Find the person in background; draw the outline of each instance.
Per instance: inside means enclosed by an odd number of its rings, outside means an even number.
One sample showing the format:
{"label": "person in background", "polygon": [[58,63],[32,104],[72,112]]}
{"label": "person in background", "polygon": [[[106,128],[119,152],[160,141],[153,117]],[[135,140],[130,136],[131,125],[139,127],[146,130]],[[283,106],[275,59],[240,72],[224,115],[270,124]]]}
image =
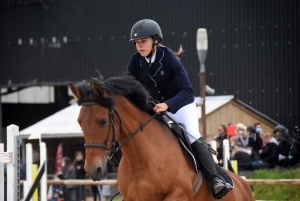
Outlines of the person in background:
{"label": "person in background", "polygon": [[256,129],[256,133],[258,133],[262,139],[262,127],[261,123],[258,122],[254,124],[254,126]]}
{"label": "person in background", "polygon": [[[51,185],[53,184],[49,185],[47,199],[49,201],[59,201],[63,200],[63,192],[60,185]],[[60,180],[58,176],[58,174],[54,174],[53,179],[53,180],[58,181],[56,180]]]}
{"label": "person in background", "polygon": [[[262,128],[262,124],[259,122],[255,123],[254,125],[256,128],[256,132],[259,133],[261,138],[262,138],[262,134],[263,132]],[[272,136],[271,142],[273,142],[278,145],[278,141]],[[263,145],[264,146],[265,146],[264,142]]]}
{"label": "person in background", "polygon": [[256,129],[253,125],[249,125],[247,128],[247,133],[249,137],[249,140],[247,148],[249,150],[251,150],[251,156],[253,160],[259,160],[259,155],[258,153],[259,151],[262,147],[262,140],[258,133],[256,133]]}
{"label": "person in background", "polygon": [[291,145],[291,143],[289,137],[288,130],[284,127],[281,125],[277,125],[274,129],[273,133],[274,133],[276,139],[277,137],[279,152],[279,160],[280,160],[284,159],[288,157]]}
{"label": "person in background", "polygon": [[237,127],[238,141],[241,145],[241,147],[246,148],[248,145],[249,138],[246,132],[247,127],[243,124],[241,123],[239,123],[236,125]]}
{"label": "person in background", "polygon": [[218,163],[221,167],[223,164],[223,140],[226,139],[227,139],[227,128],[224,124],[220,124],[222,125],[219,125],[218,130],[218,135],[215,140],[216,142],[217,140],[217,153],[218,151],[217,157]]}
{"label": "person in background", "polygon": [[252,163],[251,165],[252,160],[250,156],[247,152],[245,148],[242,147],[240,143],[236,143],[234,147],[235,153],[231,159],[233,160],[237,160],[238,164],[238,172],[243,171],[251,171],[253,170]]}
{"label": "person in background", "polygon": [[235,153],[234,147],[238,142],[238,137],[236,136],[234,136],[229,139],[230,145],[230,156],[232,157]]}
{"label": "person in background", "polygon": [[[63,172],[62,179],[66,179],[64,180],[71,179],[75,179],[75,169],[71,162],[70,158],[68,157],[63,157],[62,162]],[[64,201],[77,201],[76,196],[75,190],[73,185],[67,185],[63,187],[63,189]]]}
{"label": "person in background", "polygon": [[[75,154],[75,158],[73,164],[75,168],[75,178],[78,179],[85,179],[86,177],[86,173],[84,167],[84,162],[83,153],[81,151],[77,151]],[[76,186],[76,195],[77,201],[85,201],[85,185],[78,185],[80,186]]]}
{"label": "person in background", "polygon": [[279,155],[278,147],[279,146],[272,142],[271,143],[272,135],[269,133],[264,133],[263,136],[263,140],[266,145],[261,149],[259,151],[260,160],[258,160],[252,161],[252,166],[254,169],[267,168],[273,168],[277,162],[278,160],[278,153]]}
{"label": "person in background", "polygon": [[294,131],[293,129],[292,140],[291,146],[290,148],[288,157],[287,157],[283,159],[278,162],[278,165],[283,167],[288,168],[293,166],[300,162],[300,128],[299,126],[295,126]]}

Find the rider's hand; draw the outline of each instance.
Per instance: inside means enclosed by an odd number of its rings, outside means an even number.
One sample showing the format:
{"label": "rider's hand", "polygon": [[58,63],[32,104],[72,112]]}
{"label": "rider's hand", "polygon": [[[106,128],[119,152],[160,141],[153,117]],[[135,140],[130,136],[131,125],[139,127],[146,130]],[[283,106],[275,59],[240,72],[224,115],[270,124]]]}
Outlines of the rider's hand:
{"label": "rider's hand", "polygon": [[159,103],[157,104],[156,104],[154,108],[153,108],[156,113],[160,113],[165,111],[170,107],[165,103]]}

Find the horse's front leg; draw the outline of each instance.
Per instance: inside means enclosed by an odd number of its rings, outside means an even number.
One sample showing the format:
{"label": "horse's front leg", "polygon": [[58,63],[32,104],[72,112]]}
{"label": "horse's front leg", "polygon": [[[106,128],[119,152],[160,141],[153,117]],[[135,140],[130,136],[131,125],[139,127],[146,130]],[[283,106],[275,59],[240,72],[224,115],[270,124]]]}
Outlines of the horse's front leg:
{"label": "horse's front leg", "polygon": [[193,192],[191,188],[181,187],[176,187],[172,189],[169,194],[168,193],[164,200],[165,201],[192,201],[193,199]]}

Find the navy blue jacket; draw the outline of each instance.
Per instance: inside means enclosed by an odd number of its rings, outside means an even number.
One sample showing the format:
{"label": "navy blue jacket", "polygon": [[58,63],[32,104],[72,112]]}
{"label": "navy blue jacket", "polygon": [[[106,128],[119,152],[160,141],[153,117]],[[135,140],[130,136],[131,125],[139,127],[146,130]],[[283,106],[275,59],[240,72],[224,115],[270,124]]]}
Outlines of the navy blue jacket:
{"label": "navy blue jacket", "polygon": [[157,47],[155,60],[150,69],[149,64],[138,52],[132,55],[132,56],[127,67],[127,71],[131,72],[141,83],[149,92],[150,96],[162,103],[165,102],[169,107],[168,111],[175,113],[182,107],[193,102],[194,100],[193,89],[187,74],[181,62],[177,59],[172,51],[165,47]]}

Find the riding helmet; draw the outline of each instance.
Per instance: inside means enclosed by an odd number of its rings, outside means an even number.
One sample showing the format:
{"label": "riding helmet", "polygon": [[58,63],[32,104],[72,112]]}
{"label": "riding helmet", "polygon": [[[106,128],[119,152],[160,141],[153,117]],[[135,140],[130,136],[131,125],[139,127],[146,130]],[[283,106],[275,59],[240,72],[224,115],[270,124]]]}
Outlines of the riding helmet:
{"label": "riding helmet", "polygon": [[160,27],[154,20],[148,19],[144,19],[139,21],[134,24],[131,30],[130,39],[129,41],[134,41],[138,39],[149,37],[151,37],[159,42],[161,41],[163,37]]}

